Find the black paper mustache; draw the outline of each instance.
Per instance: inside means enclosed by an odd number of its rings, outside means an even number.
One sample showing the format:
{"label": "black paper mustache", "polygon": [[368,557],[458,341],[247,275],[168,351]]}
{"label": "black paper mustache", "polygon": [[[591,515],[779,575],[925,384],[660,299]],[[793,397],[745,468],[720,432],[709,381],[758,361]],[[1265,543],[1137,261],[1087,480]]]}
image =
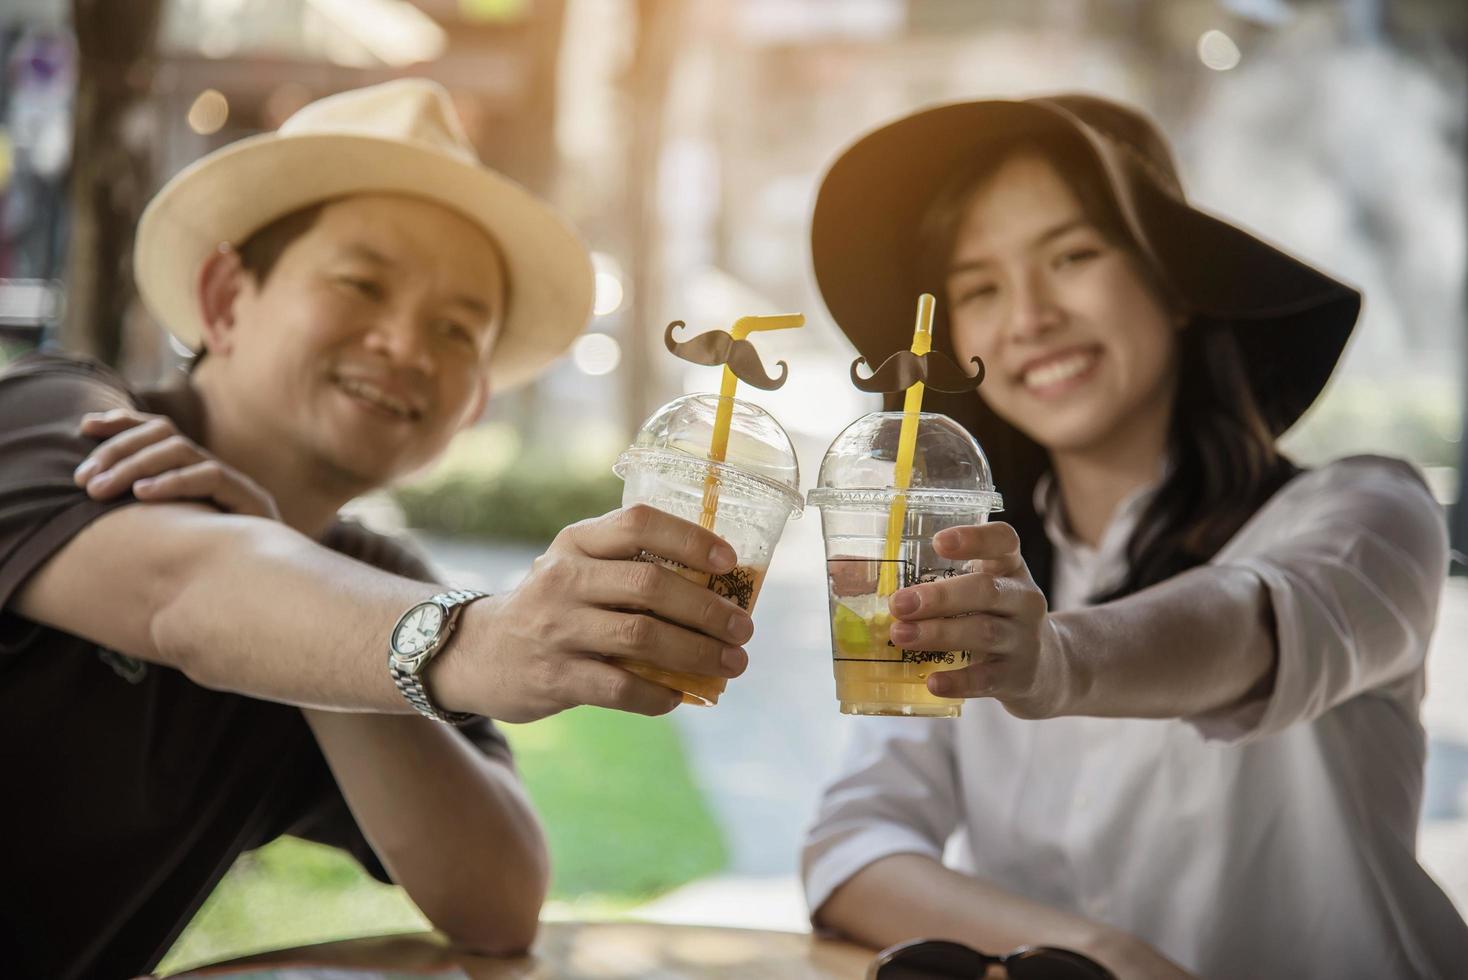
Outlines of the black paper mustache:
{"label": "black paper mustache", "polygon": [[668,350],[676,356],[692,363],[708,366],[727,365],[736,377],[748,384],[763,390],[773,391],[783,386],[788,378],[788,365],[782,360],[777,362],[782,372],[777,378],[770,376],[764,368],[757,351],[749,340],[735,339],[726,331],[715,330],[694,337],[684,342],[673,340],[673,333],[677,328],[687,326],[683,321],[672,321],[665,330],[665,344]]}
{"label": "black paper mustache", "polygon": [[917,355],[906,349],[893,354],[865,380],[860,377],[857,370],[858,366],[866,363],[865,358],[858,357],[851,365],[851,382],[860,390],[871,393],[894,393],[902,391],[919,381],[939,392],[954,394],[977,390],[984,380],[985,368],[980,357],[973,357],[970,362],[977,366],[977,375],[970,376],[962,368],[944,353],[935,350],[923,355]]}

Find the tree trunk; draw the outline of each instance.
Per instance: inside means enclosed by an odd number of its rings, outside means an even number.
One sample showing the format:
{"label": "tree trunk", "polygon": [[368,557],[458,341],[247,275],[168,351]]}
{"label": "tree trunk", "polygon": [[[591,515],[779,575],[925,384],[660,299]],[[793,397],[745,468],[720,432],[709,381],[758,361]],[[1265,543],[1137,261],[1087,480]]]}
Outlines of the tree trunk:
{"label": "tree trunk", "polygon": [[630,299],[622,375],[625,413],[628,426],[637,427],[655,406],[652,364],[655,348],[651,340],[661,334],[661,325],[653,322],[661,307],[661,262],[656,191],[666,97],[677,50],[684,5],[682,0],[637,0],[637,35],[627,80],[631,107],[631,127],[625,146],[627,192],[625,205],[630,227],[629,256]]}
{"label": "tree trunk", "polygon": [[79,58],[71,186],[71,241],[67,275],[67,310],[61,333],[63,346],[116,366],[120,359],[124,317],[135,295],[131,268],[133,235],[151,186],[149,152],[144,140],[129,136],[126,123],[142,111],[152,85],[161,0],[131,0],[124,6],[112,0],[73,0],[72,11]]}
{"label": "tree trunk", "polygon": [[[1450,540],[1456,561],[1450,564],[1450,572],[1457,574],[1468,574],[1468,505],[1464,505],[1468,497],[1468,322],[1459,330],[1460,357],[1462,372],[1460,379],[1460,425],[1456,499],[1449,504],[1450,526]],[[1462,158],[1464,165],[1465,191],[1468,191],[1468,152]],[[1464,210],[1463,219],[1468,227],[1468,210]],[[1465,295],[1465,309],[1468,309],[1468,295]],[[1468,119],[1464,119],[1465,127],[1468,127]]]}

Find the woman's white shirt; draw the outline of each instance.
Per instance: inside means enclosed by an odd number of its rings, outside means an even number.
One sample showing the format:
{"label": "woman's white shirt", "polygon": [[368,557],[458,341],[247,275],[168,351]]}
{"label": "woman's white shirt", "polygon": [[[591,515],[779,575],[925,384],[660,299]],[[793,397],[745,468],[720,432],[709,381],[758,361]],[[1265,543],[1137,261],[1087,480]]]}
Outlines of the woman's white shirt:
{"label": "woman's white shirt", "polygon": [[[1252,704],[1178,720],[1072,718],[1024,722],[991,700],[968,700],[960,720],[861,719],[839,777],[827,790],[803,852],[804,882],[812,910],[862,867],[897,852],[929,855],[1017,894],[1130,931],[1204,978],[1468,976],[1468,927],[1414,857],[1426,744],[1417,713],[1425,689],[1424,664],[1448,557],[1442,513],[1419,476],[1406,462],[1377,457],[1352,457],[1300,475],[1269,500],[1211,562],[1253,570],[1270,594],[1276,623],[1278,666],[1272,693]],[[1071,540],[1055,507],[1046,522],[1055,550],[1051,609],[1073,609],[1116,584],[1125,570],[1125,545],[1150,495],[1144,491],[1123,502],[1095,550]]]}

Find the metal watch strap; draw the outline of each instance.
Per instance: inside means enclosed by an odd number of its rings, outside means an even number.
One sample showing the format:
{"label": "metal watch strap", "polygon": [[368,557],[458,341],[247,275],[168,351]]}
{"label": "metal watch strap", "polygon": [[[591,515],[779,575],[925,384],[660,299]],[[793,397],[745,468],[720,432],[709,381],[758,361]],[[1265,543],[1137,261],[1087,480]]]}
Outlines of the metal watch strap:
{"label": "metal watch strap", "polygon": [[[388,664],[390,673],[398,689],[407,702],[423,716],[446,724],[461,725],[478,717],[472,713],[443,711],[434,704],[420,677],[406,671],[399,667],[390,652]],[[453,590],[437,594],[426,601],[438,603],[445,611],[445,627],[451,629],[456,626],[457,613],[462,606],[473,600],[486,597],[487,593],[469,590]],[[441,646],[434,656],[443,651]]]}

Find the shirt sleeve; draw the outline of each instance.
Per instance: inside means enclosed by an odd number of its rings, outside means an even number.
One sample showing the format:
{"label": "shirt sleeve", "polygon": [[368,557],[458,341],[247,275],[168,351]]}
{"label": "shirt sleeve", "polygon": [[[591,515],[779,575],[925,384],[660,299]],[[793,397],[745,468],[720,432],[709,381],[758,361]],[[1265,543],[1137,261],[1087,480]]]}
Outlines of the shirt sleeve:
{"label": "shirt sleeve", "polygon": [[21,585],[81,530],[105,513],[135,501],[130,492],[106,502],[93,501],[73,480],[73,470],[96,448],[97,441],[79,434],[82,415],[118,408],[137,408],[136,403],[121,381],[104,368],[78,359],[53,355],[27,355],[0,374],[0,647],[10,652],[23,647],[25,638],[35,633],[34,626],[4,611]]}
{"label": "shirt sleeve", "polygon": [[1269,505],[1256,519],[1259,526],[1240,533],[1241,547],[1228,546],[1215,562],[1252,571],[1268,592],[1275,624],[1277,664],[1272,692],[1259,700],[1189,719],[1207,739],[1239,741],[1273,734],[1297,723],[1310,722],[1348,699],[1387,691],[1423,671],[1447,567],[1448,549],[1444,515],[1419,474],[1406,462],[1378,457],[1352,457],[1301,478],[1306,483],[1284,488],[1290,499]]}
{"label": "shirt sleeve", "polygon": [[959,822],[958,779],[952,740],[954,724],[947,720],[873,719],[856,722],[840,776],[825,790],[815,820],[806,837],[802,855],[802,875],[807,901],[813,917],[836,889],[863,868],[885,857],[901,853],[922,854],[941,861],[946,842]]}

